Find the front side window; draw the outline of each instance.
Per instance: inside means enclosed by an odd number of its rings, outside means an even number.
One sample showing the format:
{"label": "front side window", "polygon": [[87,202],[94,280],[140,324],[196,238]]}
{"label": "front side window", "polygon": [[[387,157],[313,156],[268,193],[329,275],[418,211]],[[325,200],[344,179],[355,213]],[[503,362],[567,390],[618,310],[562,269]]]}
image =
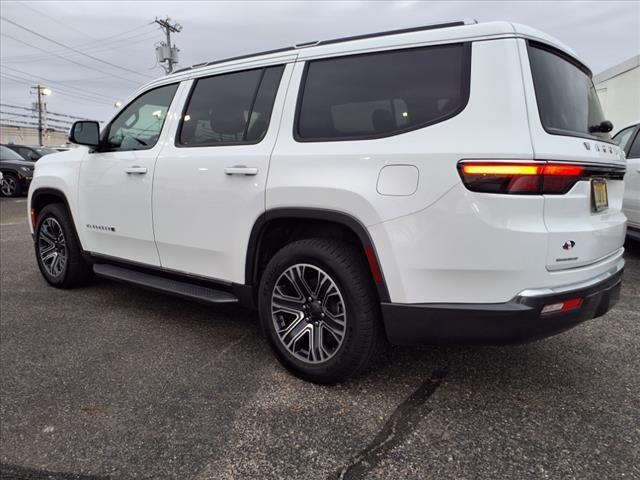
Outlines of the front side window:
{"label": "front side window", "polygon": [[303,82],[295,133],[297,139],[301,141],[341,140],[377,138],[419,128],[445,120],[460,112],[467,103],[469,91],[470,49],[469,44],[450,44],[402,50],[389,51],[309,61]]}
{"label": "front side window", "polygon": [[107,130],[103,150],[110,151],[125,151],[150,149],[157,143],[167,115],[168,110],[179,84],[173,84],[157,88],[147,92],[137,98],[124,109],[113,121]]}
{"label": "front side window", "polygon": [[186,147],[224,145],[259,142],[266,134],[273,105],[284,67],[278,66],[218,75],[197,80],[187,105],[178,136],[178,145]]}
{"label": "front side window", "polygon": [[601,123],[605,120],[597,94],[589,72],[582,66],[566,58],[544,46],[533,43],[529,43],[528,51],[540,118],[543,126],[549,133],[561,135],[595,137],[601,140],[610,140],[610,134],[601,130]]}

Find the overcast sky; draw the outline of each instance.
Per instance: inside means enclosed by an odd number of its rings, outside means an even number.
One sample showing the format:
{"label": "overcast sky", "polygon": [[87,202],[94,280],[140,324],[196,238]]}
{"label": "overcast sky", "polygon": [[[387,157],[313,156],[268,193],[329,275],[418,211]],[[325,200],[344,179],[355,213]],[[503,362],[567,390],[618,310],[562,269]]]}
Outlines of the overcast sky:
{"label": "overcast sky", "polygon": [[[153,22],[154,18],[168,16],[182,25],[183,31],[173,37],[180,50],[180,67],[202,62],[310,41],[474,17],[480,22],[504,20],[527,24],[551,34],[574,49],[596,73],[640,53],[640,1],[547,2],[541,1],[400,1],[396,2],[376,1],[255,1],[216,2],[90,1],[50,1],[2,1],[1,5],[0,94],[2,104],[29,106],[35,99],[29,93],[29,86],[40,82],[50,87],[53,92],[47,99],[49,111],[108,121],[115,112],[113,102],[126,97],[141,84],[165,73],[155,60],[154,45],[163,39],[163,34]],[[121,66],[116,68],[98,60]]]}

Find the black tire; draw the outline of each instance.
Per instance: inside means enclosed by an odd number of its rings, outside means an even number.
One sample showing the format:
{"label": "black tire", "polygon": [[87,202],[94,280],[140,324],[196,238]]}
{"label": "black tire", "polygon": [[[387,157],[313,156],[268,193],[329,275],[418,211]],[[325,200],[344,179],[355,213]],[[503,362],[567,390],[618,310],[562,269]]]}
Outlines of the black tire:
{"label": "black tire", "polygon": [[[292,373],[302,379],[320,384],[334,384],[364,371],[383,355],[386,344],[381,318],[379,302],[369,269],[360,251],[352,245],[338,240],[317,238],[297,241],[287,245],[275,254],[266,267],[261,279],[258,302],[261,325],[277,358]],[[331,357],[310,364],[311,359],[302,360],[289,350],[277,332],[275,322],[281,322],[281,333],[288,328],[281,314],[272,313],[272,301],[277,281],[282,286],[284,275],[292,266],[305,265],[312,273],[311,284],[315,275],[326,274],[339,292],[333,299],[337,298],[343,303],[344,327],[341,345],[335,346]],[[326,324],[309,320],[307,324],[312,323],[322,330]],[[290,325],[297,321],[302,327],[304,320],[291,320]],[[308,338],[308,352],[312,350],[310,338]],[[319,343],[324,342],[324,332]],[[314,311],[316,316],[325,314]]]}
{"label": "black tire", "polygon": [[[65,206],[59,203],[45,206],[38,215],[35,230],[35,253],[39,268],[46,281],[54,287],[65,289],[83,285],[89,282],[92,277],[92,269],[82,256],[82,250],[74,226]],[[54,252],[50,248],[51,226],[55,226],[55,233],[59,225],[61,237],[57,235],[57,240],[64,239],[64,245],[59,241],[55,242],[55,248],[60,255],[65,254],[64,264],[61,268],[59,263],[53,272],[50,261],[42,258]]]}
{"label": "black tire", "polygon": [[14,174],[7,173],[3,175],[2,184],[0,190],[1,196],[10,197],[17,197],[23,194],[23,187],[21,183]]}

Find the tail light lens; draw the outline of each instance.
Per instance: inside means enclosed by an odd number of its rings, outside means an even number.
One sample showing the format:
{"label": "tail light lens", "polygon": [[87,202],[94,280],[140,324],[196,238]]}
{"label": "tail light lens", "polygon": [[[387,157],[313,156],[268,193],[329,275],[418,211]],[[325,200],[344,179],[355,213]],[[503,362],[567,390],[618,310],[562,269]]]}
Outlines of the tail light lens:
{"label": "tail light lens", "polygon": [[519,162],[519,163],[476,161],[465,161],[458,164],[459,173],[465,186],[472,191],[488,193],[513,194],[563,194],[569,191],[577,181],[584,177],[585,171],[583,166],[540,162],[532,163]]}

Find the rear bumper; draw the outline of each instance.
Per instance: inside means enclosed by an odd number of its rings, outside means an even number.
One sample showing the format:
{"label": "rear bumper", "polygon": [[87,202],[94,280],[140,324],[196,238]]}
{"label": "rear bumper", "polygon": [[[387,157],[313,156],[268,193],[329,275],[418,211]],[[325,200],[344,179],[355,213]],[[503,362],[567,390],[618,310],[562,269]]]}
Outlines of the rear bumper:
{"label": "rear bumper", "polygon": [[[559,288],[525,290],[509,302],[489,304],[404,304],[382,303],[382,312],[387,336],[390,342],[396,344],[440,343],[493,344],[523,343],[551,336],[571,328],[587,320],[601,316],[613,307],[619,298],[624,264],[622,259],[614,268],[588,281]],[[582,305],[577,309],[561,313],[542,314],[544,306],[575,298],[583,298]]]}

